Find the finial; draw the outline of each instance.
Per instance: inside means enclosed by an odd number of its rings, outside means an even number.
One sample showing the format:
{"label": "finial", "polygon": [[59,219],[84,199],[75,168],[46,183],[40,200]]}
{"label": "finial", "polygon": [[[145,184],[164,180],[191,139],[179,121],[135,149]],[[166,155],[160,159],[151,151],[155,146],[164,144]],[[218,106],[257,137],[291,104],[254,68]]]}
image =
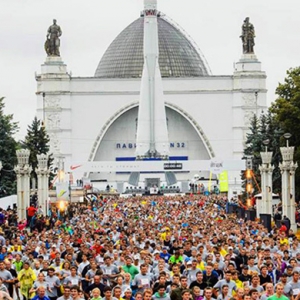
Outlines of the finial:
{"label": "finial", "polygon": [[144,0],[144,9],[146,10],[153,9],[157,9],[157,0]]}

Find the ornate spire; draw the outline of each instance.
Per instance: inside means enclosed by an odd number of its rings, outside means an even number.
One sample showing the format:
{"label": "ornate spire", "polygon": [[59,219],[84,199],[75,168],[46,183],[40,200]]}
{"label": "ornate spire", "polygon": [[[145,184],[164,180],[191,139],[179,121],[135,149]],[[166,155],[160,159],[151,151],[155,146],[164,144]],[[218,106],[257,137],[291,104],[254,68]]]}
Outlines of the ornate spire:
{"label": "ornate spire", "polygon": [[153,9],[157,9],[157,0],[144,0],[144,9],[146,10]]}

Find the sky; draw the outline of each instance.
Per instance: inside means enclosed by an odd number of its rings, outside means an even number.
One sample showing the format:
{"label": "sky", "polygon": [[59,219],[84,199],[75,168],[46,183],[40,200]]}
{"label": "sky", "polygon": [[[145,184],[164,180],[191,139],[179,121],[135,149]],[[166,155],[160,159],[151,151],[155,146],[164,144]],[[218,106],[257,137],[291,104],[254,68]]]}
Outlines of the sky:
{"label": "sky", "polygon": [[[0,97],[5,97],[6,113],[14,114],[14,120],[19,122],[20,130],[15,138],[22,139],[26,133],[27,127],[32,121],[36,112],[36,88],[35,73],[39,74],[41,67],[46,57],[43,46],[48,28],[55,17],[63,32],[61,39],[61,56],[73,76],[93,76],[99,62],[102,56],[110,44],[121,31],[138,17],[143,7],[143,0],[0,0]],[[245,17],[250,17],[250,22],[255,26],[256,36],[255,54],[262,63],[262,69],[267,73],[268,105],[276,99],[275,90],[279,82],[283,82],[287,69],[299,66],[300,62],[300,20],[299,16],[300,0],[158,0],[158,9],[179,24],[197,44],[206,58],[213,75],[232,75],[234,67],[234,62],[238,61],[242,54],[242,45],[239,37],[241,33],[241,26]]]}

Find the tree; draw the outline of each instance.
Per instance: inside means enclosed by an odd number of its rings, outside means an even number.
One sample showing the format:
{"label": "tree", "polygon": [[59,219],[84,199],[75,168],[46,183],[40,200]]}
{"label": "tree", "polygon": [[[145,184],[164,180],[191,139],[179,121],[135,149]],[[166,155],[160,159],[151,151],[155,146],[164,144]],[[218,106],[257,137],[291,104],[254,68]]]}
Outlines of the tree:
{"label": "tree", "polygon": [[[262,130],[260,123],[261,120],[257,118],[256,114],[254,114],[252,120],[251,118],[249,132],[246,136],[246,140],[245,144],[246,146],[244,152],[244,159],[248,156],[250,156],[252,160],[252,177],[253,182],[254,194],[257,194],[259,191],[260,179],[259,166],[261,163],[261,158],[260,153],[263,149],[262,136],[261,134]],[[264,127],[263,132],[265,129]]]}
{"label": "tree", "polygon": [[283,132],[278,122],[275,118],[273,113],[269,110],[267,116],[267,128],[266,139],[269,140],[268,149],[268,151],[273,152],[271,164],[274,166],[273,177],[273,192],[279,194],[277,193],[281,193],[281,172],[279,167],[279,163],[282,161],[281,156],[280,149],[281,143],[280,143]]}
{"label": "tree", "polygon": [[2,161],[3,169],[1,170],[0,181],[0,188],[2,192],[0,192],[0,197],[13,194],[16,192],[16,175],[14,171],[14,167],[17,163],[16,152],[18,145],[13,136],[18,130],[18,124],[13,121],[13,114],[5,115],[4,110],[5,105],[4,102],[4,98],[0,98],[0,160]]}
{"label": "tree", "polygon": [[[281,190],[281,176],[279,166],[281,160],[280,147],[280,139],[282,132],[279,124],[270,110],[267,114],[261,114],[259,120],[255,114],[250,123],[249,133],[247,135],[246,142],[246,146],[244,152],[244,157],[251,156],[252,158],[252,175],[254,194],[259,193],[261,184],[261,175],[258,166],[262,164],[261,154],[260,153],[265,151],[267,146],[267,151],[273,153],[271,162],[274,167],[273,176],[273,191],[278,194]],[[242,178],[244,181],[245,177],[243,173]]]}
{"label": "tree", "polygon": [[[31,177],[36,180],[37,176],[35,171],[38,165],[37,154],[49,154],[50,146],[49,144],[50,140],[48,135],[44,126],[42,126],[41,121],[35,117],[31,125],[29,125],[27,130],[27,134],[23,143],[22,144],[23,147],[29,149],[30,153],[29,162],[33,169]],[[48,164],[49,168],[52,163],[53,159],[52,155],[49,155]]]}
{"label": "tree", "polygon": [[[277,121],[283,133],[289,132],[292,136],[290,139],[290,145],[296,146],[295,147],[294,161],[300,161],[300,94],[300,67],[296,67],[288,70],[286,78],[284,79],[284,83],[279,83],[279,84],[276,90],[278,97],[271,107],[270,110],[274,115],[275,120]],[[300,194],[300,171],[299,167],[296,171],[296,198],[298,198]]]}

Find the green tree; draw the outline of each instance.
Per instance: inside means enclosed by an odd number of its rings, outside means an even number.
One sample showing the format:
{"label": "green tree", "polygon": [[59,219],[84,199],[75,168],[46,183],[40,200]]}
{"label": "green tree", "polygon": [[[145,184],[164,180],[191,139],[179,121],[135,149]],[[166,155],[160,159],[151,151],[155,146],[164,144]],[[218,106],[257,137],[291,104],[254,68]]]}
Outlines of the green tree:
{"label": "green tree", "polygon": [[[49,144],[50,140],[48,135],[44,126],[42,126],[41,121],[35,117],[31,125],[29,125],[27,130],[27,134],[23,143],[22,142],[22,147],[29,149],[30,153],[29,162],[33,169],[31,177],[37,179],[36,170],[38,165],[37,154],[49,154],[50,146]],[[49,155],[48,166],[50,167],[53,161],[52,155]]]}
{"label": "green tree", "polygon": [[277,194],[281,192],[281,174],[279,166],[280,161],[281,163],[280,143],[283,132],[278,122],[275,118],[273,113],[269,110],[267,116],[267,130],[266,139],[269,140],[268,148],[268,152],[269,151],[273,152],[271,164],[274,166],[273,177],[273,192]]}
{"label": "green tree", "polygon": [[[260,124],[259,120],[256,115],[255,113],[250,121],[249,133],[247,133],[246,138],[244,153],[244,159],[246,159],[246,157],[251,157],[252,163],[252,176],[253,174],[252,182],[254,190],[253,194],[257,194],[259,191],[258,186],[257,186],[260,182],[260,175],[258,167],[261,162],[260,152],[262,151],[262,141],[260,131]],[[242,179],[243,183],[242,185],[245,190],[246,184],[246,179],[245,172],[242,172]],[[243,198],[246,199],[246,193],[244,193]]]}
{"label": "green tree", "polygon": [[4,110],[5,105],[4,102],[4,98],[0,98],[0,159],[2,162],[3,168],[0,175],[0,188],[6,192],[6,194],[0,192],[0,197],[16,193],[16,175],[13,169],[17,162],[16,152],[18,145],[13,136],[18,130],[18,124],[13,121],[13,114],[5,115]]}
{"label": "green tree", "polygon": [[[279,125],[271,111],[267,111],[269,113],[260,115],[259,120],[255,114],[250,123],[249,133],[247,135],[246,142],[246,146],[244,152],[244,156],[251,156],[252,158],[253,182],[254,194],[259,193],[261,184],[261,175],[258,166],[262,164],[261,154],[260,153],[266,150],[265,146],[269,152],[273,152],[272,161],[271,163],[274,165],[273,180],[273,192],[279,193],[281,189],[281,176],[279,166],[281,160],[280,147],[280,139],[282,132]],[[245,180],[244,173],[242,179]]]}
{"label": "green tree", "polygon": [[[295,146],[295,151],[294,160],[299,162],[300,158],[300,93],[300,67],[296,67],[288,70],[287,75],[283,83],[279,83],[279,84],[276,90],[276,93],[278,97],[272,105],[270,109],[283,132],[288,132],[293,135],[290,139],[290,145]],[[298,198],[300,194],[300,171],[299,167],[296,171],[296,197]]]}

